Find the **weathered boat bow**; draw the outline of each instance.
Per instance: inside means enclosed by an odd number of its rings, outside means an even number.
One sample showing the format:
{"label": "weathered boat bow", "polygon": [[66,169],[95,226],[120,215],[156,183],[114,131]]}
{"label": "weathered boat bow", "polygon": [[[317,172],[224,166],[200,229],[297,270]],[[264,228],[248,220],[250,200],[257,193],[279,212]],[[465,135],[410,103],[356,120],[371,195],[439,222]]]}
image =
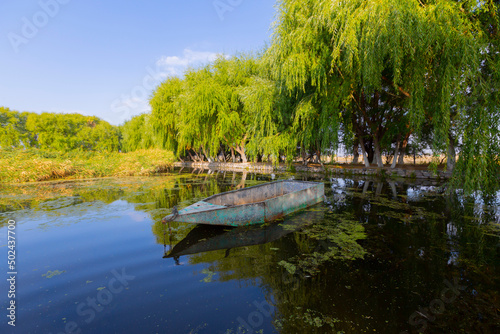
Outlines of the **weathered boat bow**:
{"label": "weathered boat bow", "polygon": [[324,183],[288,180],[283,180],[214,195],[176,212],[173,210],[172,214],[163,218],[163,222],[173,221],[190,223],[214,225],[237,226],[256,224],[267,222],[323,201],[324,197]]}

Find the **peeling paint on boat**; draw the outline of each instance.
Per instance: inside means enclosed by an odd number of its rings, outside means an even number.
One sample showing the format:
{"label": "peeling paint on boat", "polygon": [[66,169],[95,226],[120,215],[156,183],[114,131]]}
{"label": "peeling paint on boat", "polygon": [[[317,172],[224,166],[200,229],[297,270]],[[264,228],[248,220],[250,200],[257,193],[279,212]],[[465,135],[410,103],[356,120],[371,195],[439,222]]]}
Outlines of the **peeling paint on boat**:
{"label": "peeling paint on boat", "polygon": [[181,210],[176,217],[169,215],[162,220],[167,221],[172,221],[201,224],[232,226],[243,226],[268,222],[323,201],[324,197],[324,183],[287,180],[269,183],[214,195]]}

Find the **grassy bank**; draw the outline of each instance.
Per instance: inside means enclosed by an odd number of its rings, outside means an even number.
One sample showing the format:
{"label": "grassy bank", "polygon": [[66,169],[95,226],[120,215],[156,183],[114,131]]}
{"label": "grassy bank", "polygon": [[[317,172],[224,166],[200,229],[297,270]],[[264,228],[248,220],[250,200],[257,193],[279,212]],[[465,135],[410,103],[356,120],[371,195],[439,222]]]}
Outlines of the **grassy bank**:
{"label": "grassy bank", "polygon": [[122,153],[114,152],[110,153],[78,152],[74,151],[66,153],[50,152],[34,149],[18,150],[0,150],[0,183],[45,181],[59,179],[75,179],[99,177],[150,175],[167,171],[174,161],[174,155],[170,152],[156,149],[135,151],[130,153]]}

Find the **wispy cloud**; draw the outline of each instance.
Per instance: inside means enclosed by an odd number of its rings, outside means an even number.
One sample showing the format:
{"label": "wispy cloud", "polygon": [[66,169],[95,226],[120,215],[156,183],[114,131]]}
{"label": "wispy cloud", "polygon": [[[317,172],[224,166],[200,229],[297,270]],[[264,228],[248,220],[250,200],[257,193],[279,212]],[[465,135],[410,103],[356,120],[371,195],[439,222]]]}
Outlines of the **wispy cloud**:
{"label": "wispy cloud", "polygon": [[142,82],[132,88],[128,94],[122,94],[120,98],[115,99],[110,106],[111,110],[121,122],[139,114],[150,111],[148,98],[155,87],[169,76],[183,76],[184,72],[190,67],[195,67],[206,64],[216,59],[219,54],[213,52],[201,51],[195,51],[188,49],[184,49],[182,56],[162,56],[156,61],[154,69],[149,66],[145,68],[145,75]]}
{"label": "wispy cloud", "polygon": [[192,67],[201,65],[213,61],[217,58],[218,54],[211,52],[207,52],[193,51],[189,49],[184,49],[182,57],[176,56],[163,56],[157,61],[156,65],[161,68],[162,68],[166,75],[170,75],[181,76],[188,67]]}

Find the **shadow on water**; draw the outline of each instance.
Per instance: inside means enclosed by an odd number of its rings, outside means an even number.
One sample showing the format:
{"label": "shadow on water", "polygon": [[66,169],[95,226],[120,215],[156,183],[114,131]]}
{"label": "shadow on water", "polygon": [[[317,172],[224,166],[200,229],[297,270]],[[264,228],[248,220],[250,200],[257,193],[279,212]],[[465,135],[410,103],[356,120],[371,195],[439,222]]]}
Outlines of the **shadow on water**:
{"label": "shadow on water", "polygon": [[[90,217],[97,222],[96,208],[106,208],[119,216],[113,204],[124,202],[147,217],[148,235],[156,244],[158,252],[140,253],[135,243],[126,243],[113,254],[117,258],[133,255],[147,256],[152,261],[161,260],[148,268],[155,283],[165,274],[159,268],[170,265],[176,270],[168,272],[175,278],[183,268],[203,268],[204,278],[193,283],[183,283],[186,277],[181,275],[169,289],[186,291],[181,299],[196,300],[197,295],[209,295],[214,283],[225,284],[224,289],[236,281],[241,291],[260,291],[230,304],[227,297],[218,299],[223,316],[206,317],[203,312],[189,320],[190,329],[207,324],[206,333],[268,332],[295,333],[427,332],[432,333],[465,332],[494,333],[500,331],[500,220],[499,197],[477,196],[473,198],[463,197],[459,191],[447,195],[437,183],[389,180],[382,182],[371,179],[345,179],[315,175],[293,174],[264,175],[252,173],[212,172],[185,169],[164,176],[144,178],[108,179],[0,187],[0,228],[4,227],[8,219],[41,221],[40,226],[56,229],[61,222],[69,226]],[[326,202],[267,225],[241,228],[198,226],[180,223],[161,224],[161,220],[175,206],[183,208],[211,195],[278,179],[291,178],[302,180],[325,182]],[[159,308],[157,299],[136,294],[132,297],[143,300],[148,297],[145,308],[148,314],[162,318],[169,309]],[[168,313],[169,328],[185,328],[177,314]],[[157,330],[156,324],[142,323],[144,331]],[[160,284],[151,296],[165,293],[166,287]],[[264,297],[267,308],[253,307],[254,301],[261,305]],[[131,239],[134,231],[124,231],[123,235]],[[102,254],[96,254],[94,261],[100,264]],[[104,239],[111,244],[118,235]],[[49,235],[45,245],[53,245]]]}

